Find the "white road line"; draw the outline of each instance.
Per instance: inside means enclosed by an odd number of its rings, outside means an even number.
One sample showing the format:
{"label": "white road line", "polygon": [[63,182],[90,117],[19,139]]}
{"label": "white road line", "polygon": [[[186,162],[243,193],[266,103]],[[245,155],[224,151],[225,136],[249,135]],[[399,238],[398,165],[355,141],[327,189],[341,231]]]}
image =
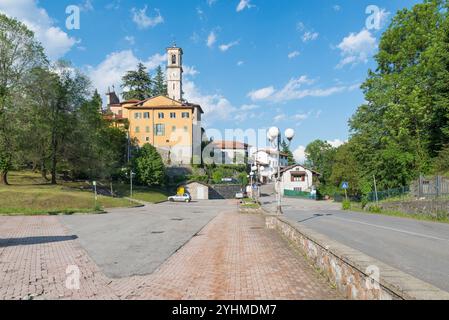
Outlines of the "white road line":
{"label": "white road line", "polygon": [[374,227],[378,228],[397,232],[412,235],[435,240],[445,241],[449,242],[449,239],[441,238],[428,235],[419,233],[412,232],[404,230],[388,227],[378,225],[374,224],[357,221],[352,220],[333,216],[332,218],[344,221],[360,224]]}

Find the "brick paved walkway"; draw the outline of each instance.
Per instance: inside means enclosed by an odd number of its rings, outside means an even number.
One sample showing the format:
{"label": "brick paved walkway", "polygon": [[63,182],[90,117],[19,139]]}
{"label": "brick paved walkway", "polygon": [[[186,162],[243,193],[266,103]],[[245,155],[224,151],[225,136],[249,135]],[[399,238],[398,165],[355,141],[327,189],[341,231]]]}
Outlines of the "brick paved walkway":
{"label": "brick paved walkway", "polygon": [[[249,299],[332,299],[338,298],[336,293],[307,263],[303,258],[293,251],[275,231],[264,229],[264,219],[257,215],[242,215],[235,213],[222,213],[151,275],[113,280],[106,278],[81,247],[76,239],[68,233],[55,217],[0,217],[0,299],[21,299],[30,296],[43,299]],[[66,271],[67,265],[77,265],[81,271],[81,284],[79,292],[65,289]]]}

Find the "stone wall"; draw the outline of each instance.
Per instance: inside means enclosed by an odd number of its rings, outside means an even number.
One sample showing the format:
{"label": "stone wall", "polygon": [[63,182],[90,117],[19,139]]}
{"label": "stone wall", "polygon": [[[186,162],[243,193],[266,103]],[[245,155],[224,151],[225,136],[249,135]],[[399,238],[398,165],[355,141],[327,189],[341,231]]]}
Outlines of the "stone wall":
{"label": "stone wall", "polygon": [[236,193],[240,192],[243,186],[239,185],[228,185],[222,184],[224,185],[211,185],[211,187],[209,190],[209,199],[235,199]]}
{"label": "stone wall", "polygon": [[435,216],[439,213],[449,213],[449,200],[437,199],[428,199],[424,200],[418,200],[400,201],[381,203],[380,206],[383,210],[392,211],[397,211],[409,214],[423,214],[433,216]]}
{"label": "stone wall", "polygon": [[322,272],[326,275],[332,284],[336,286],[339,292],[347,298],[355,300],[401,300],[416,299],[420,300],[439,299],[449,300],[449,294],[431,285],[393,268],[358,251],[340,244],[297,223],[291,222],[282,216],[267,215],[266,220],[267,228],[278,230],[292,245],[296,247]]}

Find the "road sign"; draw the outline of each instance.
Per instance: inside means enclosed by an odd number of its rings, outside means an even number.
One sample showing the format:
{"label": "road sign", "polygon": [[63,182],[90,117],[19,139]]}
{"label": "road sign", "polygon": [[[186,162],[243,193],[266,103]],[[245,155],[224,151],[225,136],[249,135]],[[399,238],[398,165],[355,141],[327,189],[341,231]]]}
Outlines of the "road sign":
{"label": "road sign", "polygon": [[349,189],[349,183],[347,182],[343,182],[341,188],[345,190]]}

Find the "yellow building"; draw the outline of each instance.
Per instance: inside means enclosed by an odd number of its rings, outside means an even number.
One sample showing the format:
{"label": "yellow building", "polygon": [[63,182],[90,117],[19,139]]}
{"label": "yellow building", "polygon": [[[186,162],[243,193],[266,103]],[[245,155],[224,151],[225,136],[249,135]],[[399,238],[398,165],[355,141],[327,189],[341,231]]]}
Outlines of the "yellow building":
{"label": "yellow building", "polygon": [[[108,109],[110,116],[116,123],[127,118],[128,131],[131,138],[136,140],[139,146],[149,143],[156,147],[168,164],[185,165],[201,162],[201,119],[203,112],[201,106],[187,102],[182,99],[182,48],[171,47],[167,49],[168,53],[167,78],[168,96],[156,96],[143,101],[133,100],[120,102],[115,92],[108,92]],[[168,97],[178,98],[176,100]]]}

